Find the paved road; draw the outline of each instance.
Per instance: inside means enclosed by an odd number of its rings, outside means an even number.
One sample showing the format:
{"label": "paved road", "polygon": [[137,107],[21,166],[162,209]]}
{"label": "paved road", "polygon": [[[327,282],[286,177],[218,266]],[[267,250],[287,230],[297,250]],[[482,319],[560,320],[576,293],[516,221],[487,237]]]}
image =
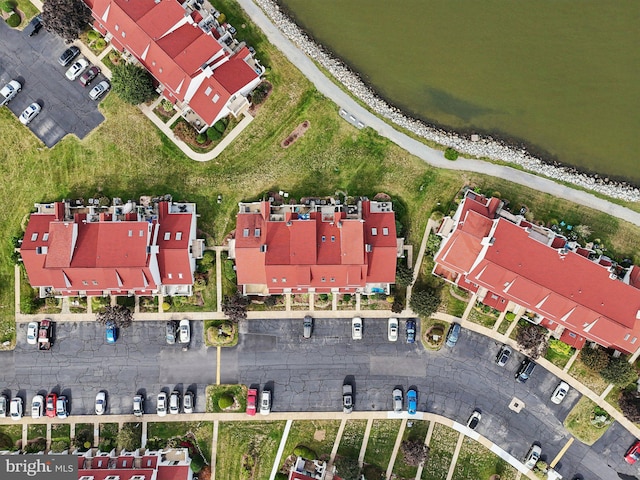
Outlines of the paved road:
{"label": "paved road", "polygon": [[[405,390],[412,387],[419,391],[419,410],[440,414],[464,424],[475,407],[484,414],[477,431],[517,458],[523,458],[532,442],[541,442],[545,459],[552,460],[570,437],[562,427],[562,422],[580,395],[572,390],[559,407],[548,399],[559,380],[539,366],[526,385],[517,384],[512,378],[522,356],[516,353],[504,369],[493,362],[500,346],[489,338],[464,329],[456,348],[433,352],[424,350],[420,343],[409,345],[404,342],[404,319],[398,342],[387,341],[386,321],[382,319],[364,319],[364,340],[352,341],[350,319],[316,319],[312,339],[302,339],[302,320],[254,320],[241,322],[239,346],[221,351],[221,383],[244,383],[273,389],[273,412],[337,411],[341,409],[341,386],[346,377],[355,384],[355,410],[391,411],[391,390],[397,386]],[[189,351],[183,352],[179,345],[166,345],[163,332],[164,322],[137,322],[129,329],[122,331],[116,345],[107,345],[104,340],[104,328],[93,322],[61,322],[56,325],[56,340],[51,352],[39,352],[25,341],[26,324],[18,324],[17,347],[13,352],[0,352],[0,385],[5,393],[14,396],[18,393],[29,403],[34,394],[54,390],[71,396],[72,415],[92,413],[95,394],[100,388],[108,391],[109,414],[131,413],[131,396],[139,391],[147,395],[146,412],[155,412],[155,396],[160,391],[193,389],[197,393],[196,412],[205,411],[204,387],[216,381],[216,350],[203,347],[201,322],[192,322],[193,336]],[[633,436],[615,423],[603,438],[590,448],[575,441],[563,458],[560,471],[567,479],[578,472],[586,478],[616,479],[616,473],[637,474],[637,470],[623,462],[624,451],[633,441]],[[526,404],[518,415],[507,408],[514,395]]]}
{"label": "paved road", "polygon": [[[4,21],[0,21],[0,80],[2,86],[11,79],[18,79],[23,86],[22,91],[10,102],[9,107],[17,116],[31,103],[38,102],[42,108],[41,112],[28,126],[39,139],[48,147],[52,147],[68,133],[72,133],[82,139],[105,119],[97,108],[97,104],[88,97],[90,87],[84,88],[77,81],[71,82],[64,76],[66,68],[59,65],[57,59],[67,46],[62,39],[42,29],[38,35],[30,38],[22,32],[9,28]],[[101,75],[93,81],[92,86],[103,79]]]}
{"label": "paved road", "polygon": [[553,181],[512,168],[482,161],[462,158],[452,162],[445,159],[441,151],[432,149],[397,130],[364,108],[323,74],[314,63],[276,28],[257,5],[251,0],[238,0],[238,2],[257,26],[265,33],[269,41],[277,47],[315,86],[323,94],[368,126],[417,157],[436,167],[464,171],[470,171],[507,179],[512,182],[522,185],[602,211],[640,226],[640,213],[599,198],[589,193],[564,186]]}

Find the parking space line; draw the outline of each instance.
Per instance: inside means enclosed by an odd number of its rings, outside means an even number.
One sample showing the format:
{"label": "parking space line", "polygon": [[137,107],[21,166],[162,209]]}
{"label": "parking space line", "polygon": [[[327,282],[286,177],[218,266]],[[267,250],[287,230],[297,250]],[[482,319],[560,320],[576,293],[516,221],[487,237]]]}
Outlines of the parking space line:
{"label": "parking space line", "polygon": [[574,437],[570,437],[566,444],[564,446],[549,465],[553,469],[572,444],[574,440]]}

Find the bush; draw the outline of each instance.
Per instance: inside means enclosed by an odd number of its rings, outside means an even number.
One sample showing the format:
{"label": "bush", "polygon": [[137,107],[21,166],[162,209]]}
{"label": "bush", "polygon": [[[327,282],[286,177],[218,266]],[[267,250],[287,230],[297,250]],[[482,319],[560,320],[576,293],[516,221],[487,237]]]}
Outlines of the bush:
{"label": "bush", "polygon": [[94,41],[101,37],[100,33],[98,31],[94,30],[91,30],[87,32],[87,39],[90,41]]}
{"label": "bush", "polygon": [[17,5],[17,3],[13,0],[5,0],[0,3],[0,9],[5,12],[8,13],[13,12]]}
{"label": "bush", "polygon": [[216,141],[222,138],[222,134],[217,130],[213,127],[211,127],[207,129],[206,134],[207,138],[212,141]]}
{"label": "bush", "polygon": [[410,307],[415,313],[422,317],[430,317],[437,309],[440,303],[440,299],[438,294],[434,289],[427,289],[413,292],[410,301]]}
{"label": "bush", "polygon": [[444,157],[449,160],[454,161],[458,159],[459,153],[454,149],[450,147],[446,149],[444,153]]}
{"label": "bush", "polygon": [[504,318],[508,321],[510,322],[514,320],[516,316],[515,313],[511,312],[507,312]]}
{"label": "bush", "polygon": [[580,355],[580,359],[585,366],[594,372],[599,373],[605,369],[609,363],[609,356],[606,351],[602,350],[600,347],[594,348],[587,347],[582,349]]}
{"label": "bush", "polygon": [[206,143],[208,139],[207,137],[208,136],[203,133],[199,133],[196,137],[196,142],[200,144],[202,144]]}
{"label": "bush", "polygon": [[303,457],[304,458],[308,460],[314,460],[317,458],[316,453],[311,449],[303,445],[299,445],[294,448],[294,455]]}
{"label": "bush", "polygon": [[407,287],[413,283],[413,270],[404,263],[398,262],[396,269],[396,286],[403,288]]}
{"label": "bush", "polygon": [[230,407],[234,404],[234,400],[232,396],[227,394],[225,394],[220,397],[218,401],[218,405],[221,410],[223,410]]}
{"label": "bush", "polygon": [[200,454],[196,454],[192,456],[190,466],[191,470],[195,473],[197,473],[201,471],[205,464],[204,460]]}
{"label": "bush", "polygon": [[618,386],[625,386],[634,381],[637,380],[638,376],[634,367],[629,363],[625,357],[612,357],[609,361],[608,365],[600,373],[603,379]]}
{"label": "bush", "polygon": [[102,38],[100,38],[96,40],[94,45],[97,51],[98,50],[103,50],[106,46],[106,40]]}
{"label": "bush", "polygon": [[226,20],[226,15],[224,13],[220,13],[219,17],[217,19],[218,22],[221,26]]}
{"label": "bush", "polygon": [[209,250],[204,252],[203,257],[203,258],[199,260],[199,270],[203,272],[205,272],[210,269],[213,265],[215,260],[215,253]]}
{"label": "bush", "polygon": [[555,339],[551,339],[549,342],[549,348],[559,355],[567,357],[573,354],[573,347],[559,340]]}
{"label": "bush", "polygon": [[112,71],[112,78],[111,82],[114,90],[124,101],[133,105],[138,105],[148,100],[154,96],[155,92],[151,75],[143,68],[130,63],[116,65]]}
{"label": "bush", "polygon": [[19,15],[15,13],[12,13],[6,20],[6,22],[10,27],[15,28],[21,23],[21,20]]}
{"label": "bush", "polygon": [[228,121],[225,119],[221,119],[213,125],[213,128],[219,132],[221,134],[225,132],[227,125]]}
{"label": "bush", "polygon": [[59,441],[55,441],[51,443],[51,450],[54,452],[60,453],[68,449],[69,447],[68,443],[65,441],[61,440]]}

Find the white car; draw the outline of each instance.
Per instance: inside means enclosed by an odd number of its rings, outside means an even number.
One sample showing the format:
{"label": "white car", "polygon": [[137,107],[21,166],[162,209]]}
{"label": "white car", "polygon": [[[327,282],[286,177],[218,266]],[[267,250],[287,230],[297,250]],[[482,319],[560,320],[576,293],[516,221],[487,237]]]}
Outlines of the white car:
{"label": "white car", "polygon": [[551,397],[551,401],[555,404],[560,404],[563,400],[567,394],[570,388],[566,382],[561,381],[554,391]]}
{"label": "white car", "polygon": [[393,317],[388,319],[388,340],[393,342],[397,341],[398,337],[398,319]]}
{"label": "white car", "polygon": [[157,397],[157,415],[162,417],[166,416],[167,412],[167,396],[165,392],[160,392]]}
{"label": "white car", "polygon": [[8,403],[7,398],[5,395],[0,395],[0,417],[4,418],[7,414],[7,407]]}
{"label": "white car", "polygon": [[540,446],[533,444],[529,450],[525,459],[524,466],[529,469],[534,468],[539,460],[542,452]]}
{"label": "white car", "polygon": [[58,396],[56,402],[56,416],[59,418],[67,418],[69,413],[68,410],[68,401],[66,397],[67,396]]}
{"label": "white car", "polygon": [[102,415],[105,413],[106,409],[106,394],[104,391],[100,391],[96,396],[95,403],[95,411],[96,415]]}
{"label": "white car", "polygon": [[268,415],[270,414],[271,406],[271,394],[270,390],[263,390],[261,394],[260,413],[262,415]]}
{"label": "white car", "polygon": [[179,413],[180,409],[180,393],[176,390],[175,390],[171,393],[169,401],[169,413],[174,415]]}
{"label": "white car", "polygon": [[352,320],[352,339],[355,340],[361,340],[362,338],[362,334],[363,326],[362,319],[359,317],[354,317]]}
{"label": "white car", "polygon": [[403,394],[401,390],[396,388],[397,389],[394,389],[392,393],[393,405],[393,412],[398,413],[402,412],[403,408]]}
{"label": "white car", "polygon": [[93,87],[89,93],[89,97],[93,100],[97,100],[105,94],[110,90],[110,85],[108,81],[104,80],[98,84]]}
{"label": "white car", "polygon": [[10,405],[10,415],[13,421],[17,421],[21,419],[23,415],[23,403],[22,398],[16,397],[11,400]]}
{"label": "white car", "polygon": [[182,343],[189,343],[190,341],[190,324],[189,320],[184,319],[186,320],[181,320],[179,324],[179,342]]}
{"label": "white car", "polygon": [[144,412],[144,399],[142,395],[135,395],[133,398],[133,412],[134,416],[142,416]]}
{"label": "white car", "polygon": [[189,414],[193,413],[194,401],[194,393],[189,390],[187,390],[184,395],[183,398],[183,410],[185,414]]}
{"label": "white car", "polygon": [[27,343],[33,345],[37,343],[38,328],[39,326],[38,322],[29,322],[28,326],[27,327]]}
{"label": "white car", "polygon": [[19,118],[19,120],[23,125],[27,125],[40,113],[41,109],[40,105],[38,103],[34,102],[27,107],[22,113]]}
{"label": "white car", "polygon": [[88,68],[89,64],[87,60],[83,58],[80,58],[69,67],[65,74],[66,78],[71,81],[75,80]]}
{"label": "white car", "polygon": [[32,400],[31,415],[33,419],[41,418],[43,414],[44,402],[44,397],[41,395],[35,395]]}

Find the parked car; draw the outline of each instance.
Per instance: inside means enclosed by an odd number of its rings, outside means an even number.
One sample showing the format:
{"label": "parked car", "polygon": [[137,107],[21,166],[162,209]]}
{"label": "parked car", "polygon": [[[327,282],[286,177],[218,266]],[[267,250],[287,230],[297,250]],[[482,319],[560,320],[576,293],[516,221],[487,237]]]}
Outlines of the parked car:
{"label": "parked car", "polygon": [[106,341],[108,344],[112,344],[116,343],[117,337],[117,331],[115,323],[111,322],[107,322],[106,325]]}
{"label": "parked car", "polygon": [[313,328],[313,319],[311,316],[307,315],[304,317],[303,324],[303,338],[307,339],[311,337]]}
{"label": "parked car", "polygon": [[59,64],[64,67],[68,66],[71,61],[80,54],[80,49],[75,46],[71,46],[62,53],[58,59]]}
{"label": "parked car", "polygon": [[446,343],[445,341],[446,346],[451,348],[455,346],[459,338],[461,328],[460,324],[456,323],[452,323],[447,333],[446,338]]}
{"label": "parked car", "polygon": [[416,328],[416,324],[415,320],[409,319],[406,323],[406,343],[411,344],[415,342]]}
{"label": "parked car", "polygon": [[188,344],[190,341],[190,324],[189,320],[184,319],[179,322],[179,342],[181,343]]}
{"label": "parked car", "polygon": [[402,412],[403,406],[403,395],[401,390],[397,388],[395,389],[394,389],[392,393],[393,407],[393,411],[397,413],[398,413]]}
{"label": "parked car", "polygon": [[173,415],[178,414],[180,411],[180,394],[177,390],[173,390],[171,394],[169,400],[169,413]]}
{"label": "parked car", "polygon": [[97,77],[100,72],[100,68],[96,66],[91,66],[81,75],[79,80],[80,84],[86,87]]}
{"label": "parked car", "polygon": [[29,323],[27,327],[27,336],[26,336],[28,345],[29,344],[34,345],[37,343],[37,337],[39,325],[38,322],[29,322]]}
{"label": "parked car", "polygon": [[21,419],[23,415],[23,401],[21,397],[16,397],[11,400],[10,405],[10,415],[13,421],[17,421]]}
{"label": "parked car", "polygon": [[183,410],[185,414],[189,414],[193,413],[194,405],[194,401],[195,397],[192,391],[188,390],[184,393],[183,400]]}
{"label": "parked car", "polygon": [[551,397],[551,401],[555,404],[560,404],[563,400],[567,394],[570,389],[569,385],[565,381],[561,381],[556,388],[553,393]]}
{"label": "parked car", "polygon": [[67,79],[72,81],[75,80],[88,68],[89,64],[87,60],[83,58],[80,58],[71,65],[66,72],[65,75]]}
{"label": "parked car", "polygon": [[43,25],[40,15],[34,17],[23,31],[30,37],[35,36],[42,29]]}
{"label": "parked car", "polygon": [[173,321],[168,321],[166,324],[165,333],[165,337],[167,344],[174,344],[176,341],[177,322]]}
{"label": "parked car", "polygon": [[167,412],[167,396],[165,392],[160,392],[157,397],[157,415],[161,417],[162,417],[166,416]]}
{"label": "parked car", "polygon": [[67,397],[62,395],[58,397],[56,403],[56,414],[58,418],[67,418],[69,414],[68,403]]}
{"label": "parked car", "polygon": [[393,317],[392,317],[388,319],[388,340],[392,342],[393,342],[397,341],[398,337],[398,319]]}
{"label": "parked car", "polygon": [[22,85],[16,80],[11,80],[5,85],[0,90],[0,106],[3,106],[7,104],[21,91]]}
{"label": "parked car", "polygon": [[267,389],[266,389],[261,392],[260,414],[263,415],[269,415],[271,410],[271,391]]}
{"label": "parked car", "polygon": [[511,358],[512,350],[509,346],[505,345],[503,345],[498,353],[496,357],[496,364],[499,366],[505,366],[509,359]]}
{"label": "parked car", "polygon": [[133,412],[134,416],[143,416],[144,412],[144,398],[142,395],[138,394],[133,397]]}
{"label": "parked car", "polygon": [[515,379],[520,383],[526,383],[535,369],[536,363],[530,359],[526,358],[522,361],[518,370],[515,375]]}
{"label": "parked car", "polygon": [[40,113],[41,109],[40,104],[34,102],[28,106],[20,115],[19,120],[23,125],[27,125]]}
{"label": "parked car", "polygon": [[362,334],[363,326],[362,319],[359,317],[354,317],[352,320],[352,339],[355,340],[361,340],[362,338]]}
{"label": "parked car", "polygon": [[256,413],[257,408],[257,404],[258,390],[250,388],[247,392],[247,401],[246,414],[253,417]]}
{"label": "parked car", "polygon": [[93,87],[89,93],[89,97],[93,100],[97,100],[105,94],[110,90],[110,83],[104,79],[103,81]]}
{"label": "parked car", "polygon": [[46,398],[46,405],[45,409],[47,417],[54,418],[56,417],[56,412],[57,394],[52,392],[53,393],[48,394]]}
{"label": "parked car", "polygon": [[105,413],[107,404],[106,393],[103,391],[99,391],[96,396],[95,403],[95,411],[96,415],[102,415]]}
{"label": "parked car", "polygon": [[41,395],[35,395],[32,400],[31,417],[35,419],[43,417],[44,401],[44,397]]}
{"label": "parked car", "polygon": [[531,469],[536,465],[540,457],[541,453],[541,447],[534,444],[529,450],[525,458],[524,465],[526,468]]}
{"label": "parked car", "polygon": [[6,417],[7,413],[7,409],[8,401],[7,397],[4,395],[0,395],[0,418],[2,418]]}
{"label": "parked car", "polygon": [[348,383],[343,383],[342,393],[343,413],[350,414],[353,410],[353,389],[352,385]]}
{"label": "parked car", "polygon": [[472,412],[472,413],[467,422],[467,427],[473,430],[475,430],[481,419],[481,412],[477,409]]}
{"label": "parked car", "polygon": [[627,451],[624,458],[627,463],[631,464],[635,464],[640,458],[640,440],[636,440],[632,446]]}
{"label": "parked car", "polygon": [[417,394],[416,390],[412,389],[410,389],[407,393],[407,401],[408,405],[407,410],[409,415],[415,415],[417,410]]}

